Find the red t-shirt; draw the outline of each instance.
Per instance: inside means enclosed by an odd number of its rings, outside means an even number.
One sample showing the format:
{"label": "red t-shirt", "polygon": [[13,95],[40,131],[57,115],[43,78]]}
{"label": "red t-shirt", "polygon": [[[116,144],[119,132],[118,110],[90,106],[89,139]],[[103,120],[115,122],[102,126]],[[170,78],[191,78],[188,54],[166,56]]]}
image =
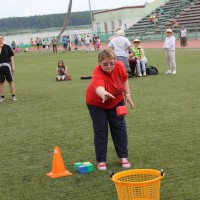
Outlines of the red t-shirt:
{"label": "red t-shirt", "polygon": [[[118,103],[122,101],[124,97],[123,92],[125,88],[124,89],[124,84],[127,80],[128,79],[126,71],[122,62],[119,61],[115,61],[115,65],[113,70],[111,73],[107,73],[102,70],[100,65],[97,66],[93,72],[92,77],[92,79],[87,89],[86,94],[86,104],[88,105],[92,105],[105,109],[110,109],[115,107]],[[97,95],[95,89],[100,86],[101,86],[105,88],[105,90],[115,96],[115,99],[109,99],[102,103],[102,98],[101,98]]]}

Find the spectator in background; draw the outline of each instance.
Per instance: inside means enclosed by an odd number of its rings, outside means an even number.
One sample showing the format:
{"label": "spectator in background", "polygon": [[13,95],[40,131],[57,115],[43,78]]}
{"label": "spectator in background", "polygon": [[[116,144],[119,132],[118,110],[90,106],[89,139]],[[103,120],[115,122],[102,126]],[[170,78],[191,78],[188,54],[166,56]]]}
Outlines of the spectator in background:
{"label": "spectator in background", "polygon": [[173,20],[172,25],[172,29],[174,29],[178,27],[178,22],[175,20]]}
{"label": "spectator in background", "polygon": [[65,34],[62,39],[63,52],[66,52],[67,50],[67,44],[68,46],[67,37]]}
{"label": "spectator in background", "polygon": [[153,23],[156,24],[157,20],[156,14],[154,13],[150,16],[149,21],[151,24]]}
{"label": "spectator in background", "polygon": [[18,45],[17,46],[15,52],[15,53],[19,53],[21,51]]}
{"label": "spectator in background", "polygon": [[67,36],[67,38],[68,50],[71,51],[71,41],[69,36]]}
{"label": "spectator in background", "polygon": [[165,74],[176,74],[176,69],[175,52],[175,38],[173,34],[172,29],[167,29],[166,32],[166,38],[164,44],[164,48],[166,56],[166,60],[168,65],[168,69]]}
{"label": "spectator in background", "polygon": [[[134,47],[132,49],[133,55],[135,58],[137,63],[136,68],[137,66],[137,74],[139,77],[144,76],[145,78],[146,74],[146,70],[147,58],[145,56],[144,50],[140,45],[140,41],[137,39],[135,39],[134,42]],[[142,73],[141,70],[141,66],[142,68]]]}
{"label": "spectator in background", "polygon": [[125,36],[125,32],[122,30],[118,30],[117,33],[117,37],[114,38],[109,42],[108,47],[112,48],[114,51],[116,56],[116,60],[123,62],[125,68],[127,73],[130,74],[131,70],[129,65],[128,58],[129,52],[131,45],[130,41],[126,38],[123,36]]}
{"label": "spectator in background", "polygon": [[27,45],[24,49],[24,52],[28,52],[29,51]]}
{"label": "spectator in background", "polygon": [[159,14],[162,15],[163,15],[164,11],[161,7],[159,10]]}
{"label": "spectator in background", "polygon": [[46,50],[50,50],[50,43],[48,39],[47,40],[46,38],[45,43]]}
{"label": "spectator in background", "polygon": [[54,53],[57,53],[57,41],[55,37],[53,36],[52,40],[53,50]]}
{"label": "spectator in background", "polygon": [[40,37],[39,41],[39,45],[42,46],[42,39]]}
{"label": "spectator in background", "polygon": [[94,50],[97,51],[97,38],[96,34],[93,34],[93,39],[92,37],[93,42]]}
{"label": "spectator in background", "polygon": [[183,26],[182,25],[180,32],[180,44],[182,48],[185,48],[187,45],[187,31],[185,27]]}
{"label": "spectator in background", "polygon": [[37,50],[39,50],[40,43],[40,39],[37,37],[35,42],[37,47]]}
{"label": "spectator in background", "polygon": [[98,52],[101,48],[101,42],[99,37],[97,37],[97,50]]}
{"label": "spectator in background", "polygon": [[86,35],[84,34],[81,35],[81,39],[82,45],[85,41]]}
{"label": "spectator in background", "polygon": [[42,43],[43,50],[45,50],[46,44],[45,45],[45,40],[43,38]]}
{"label": "spectator in background", "polygon": [[34,42],[32,38],[31,37],[30,44],[32,48],[34,46]]}
{"label": "spectator in background", "polygon": [[90,52],[90,47],[91,39],[88,34],[86,38],[85,37],[86,50],[88,52]]}
{"label": "spectator in background", "polygon": [[74,35],[74,36],[75,50],[78,50],[78,41],[79,39],[77,34]]}
{"label": "spectator in background", "polygon": [[16,45],[15,41],[12,41],[11,47],[13,51],[13,53],[14,51],[15,53]]}

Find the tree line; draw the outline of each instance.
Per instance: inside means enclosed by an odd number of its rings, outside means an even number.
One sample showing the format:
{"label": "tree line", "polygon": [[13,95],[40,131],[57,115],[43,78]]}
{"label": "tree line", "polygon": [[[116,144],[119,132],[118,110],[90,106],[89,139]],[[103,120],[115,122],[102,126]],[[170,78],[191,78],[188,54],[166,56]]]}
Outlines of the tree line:
{"label": "tree line", "polygon": [[[58,27],[62,27],[66,16],[65,12],[60,14],[38,15],[34,16],[24,17],[16,17],[6,18],[0,19],[0,29],[2,32],[6,32],[14,30],[31,29],[41,29]],[[72,12],[71,15],[69,25],[70,26],[86,25],[91,24],[90,12],[88,11],[84,11],[82,12]]]}

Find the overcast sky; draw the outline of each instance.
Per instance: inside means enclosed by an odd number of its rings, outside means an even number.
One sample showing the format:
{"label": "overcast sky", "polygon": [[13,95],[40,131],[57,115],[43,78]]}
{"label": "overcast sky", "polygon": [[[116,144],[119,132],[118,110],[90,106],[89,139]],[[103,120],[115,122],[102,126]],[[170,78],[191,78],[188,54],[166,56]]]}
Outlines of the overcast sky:
{"label": "overcast sky", "polygon": [[[0,18],[15,17],[29,16],[38,15],[50,14],[61,13],[66,13],[67,11],[69,0],[0,0],[0,7],[1,9],[0,14]],[[147,1],[151,2],[154,0],[90,0],[92,10],[103,9],[114,8],[128,6],[144,5]],[[72,11],[82,11],[89,10],[89,0],[73,0],[72,7]]]}

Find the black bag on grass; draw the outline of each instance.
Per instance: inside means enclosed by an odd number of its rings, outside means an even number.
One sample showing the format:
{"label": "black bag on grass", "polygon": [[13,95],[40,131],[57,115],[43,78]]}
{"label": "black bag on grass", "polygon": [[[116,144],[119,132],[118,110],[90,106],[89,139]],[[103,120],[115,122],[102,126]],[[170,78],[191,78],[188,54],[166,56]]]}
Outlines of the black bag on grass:
{"label": "black bag on grass", "polygon": [[149,75],[157,75],[158,73],[158,69],[156,67],[152,66],[147,66],[146,69],[146,74]]}

